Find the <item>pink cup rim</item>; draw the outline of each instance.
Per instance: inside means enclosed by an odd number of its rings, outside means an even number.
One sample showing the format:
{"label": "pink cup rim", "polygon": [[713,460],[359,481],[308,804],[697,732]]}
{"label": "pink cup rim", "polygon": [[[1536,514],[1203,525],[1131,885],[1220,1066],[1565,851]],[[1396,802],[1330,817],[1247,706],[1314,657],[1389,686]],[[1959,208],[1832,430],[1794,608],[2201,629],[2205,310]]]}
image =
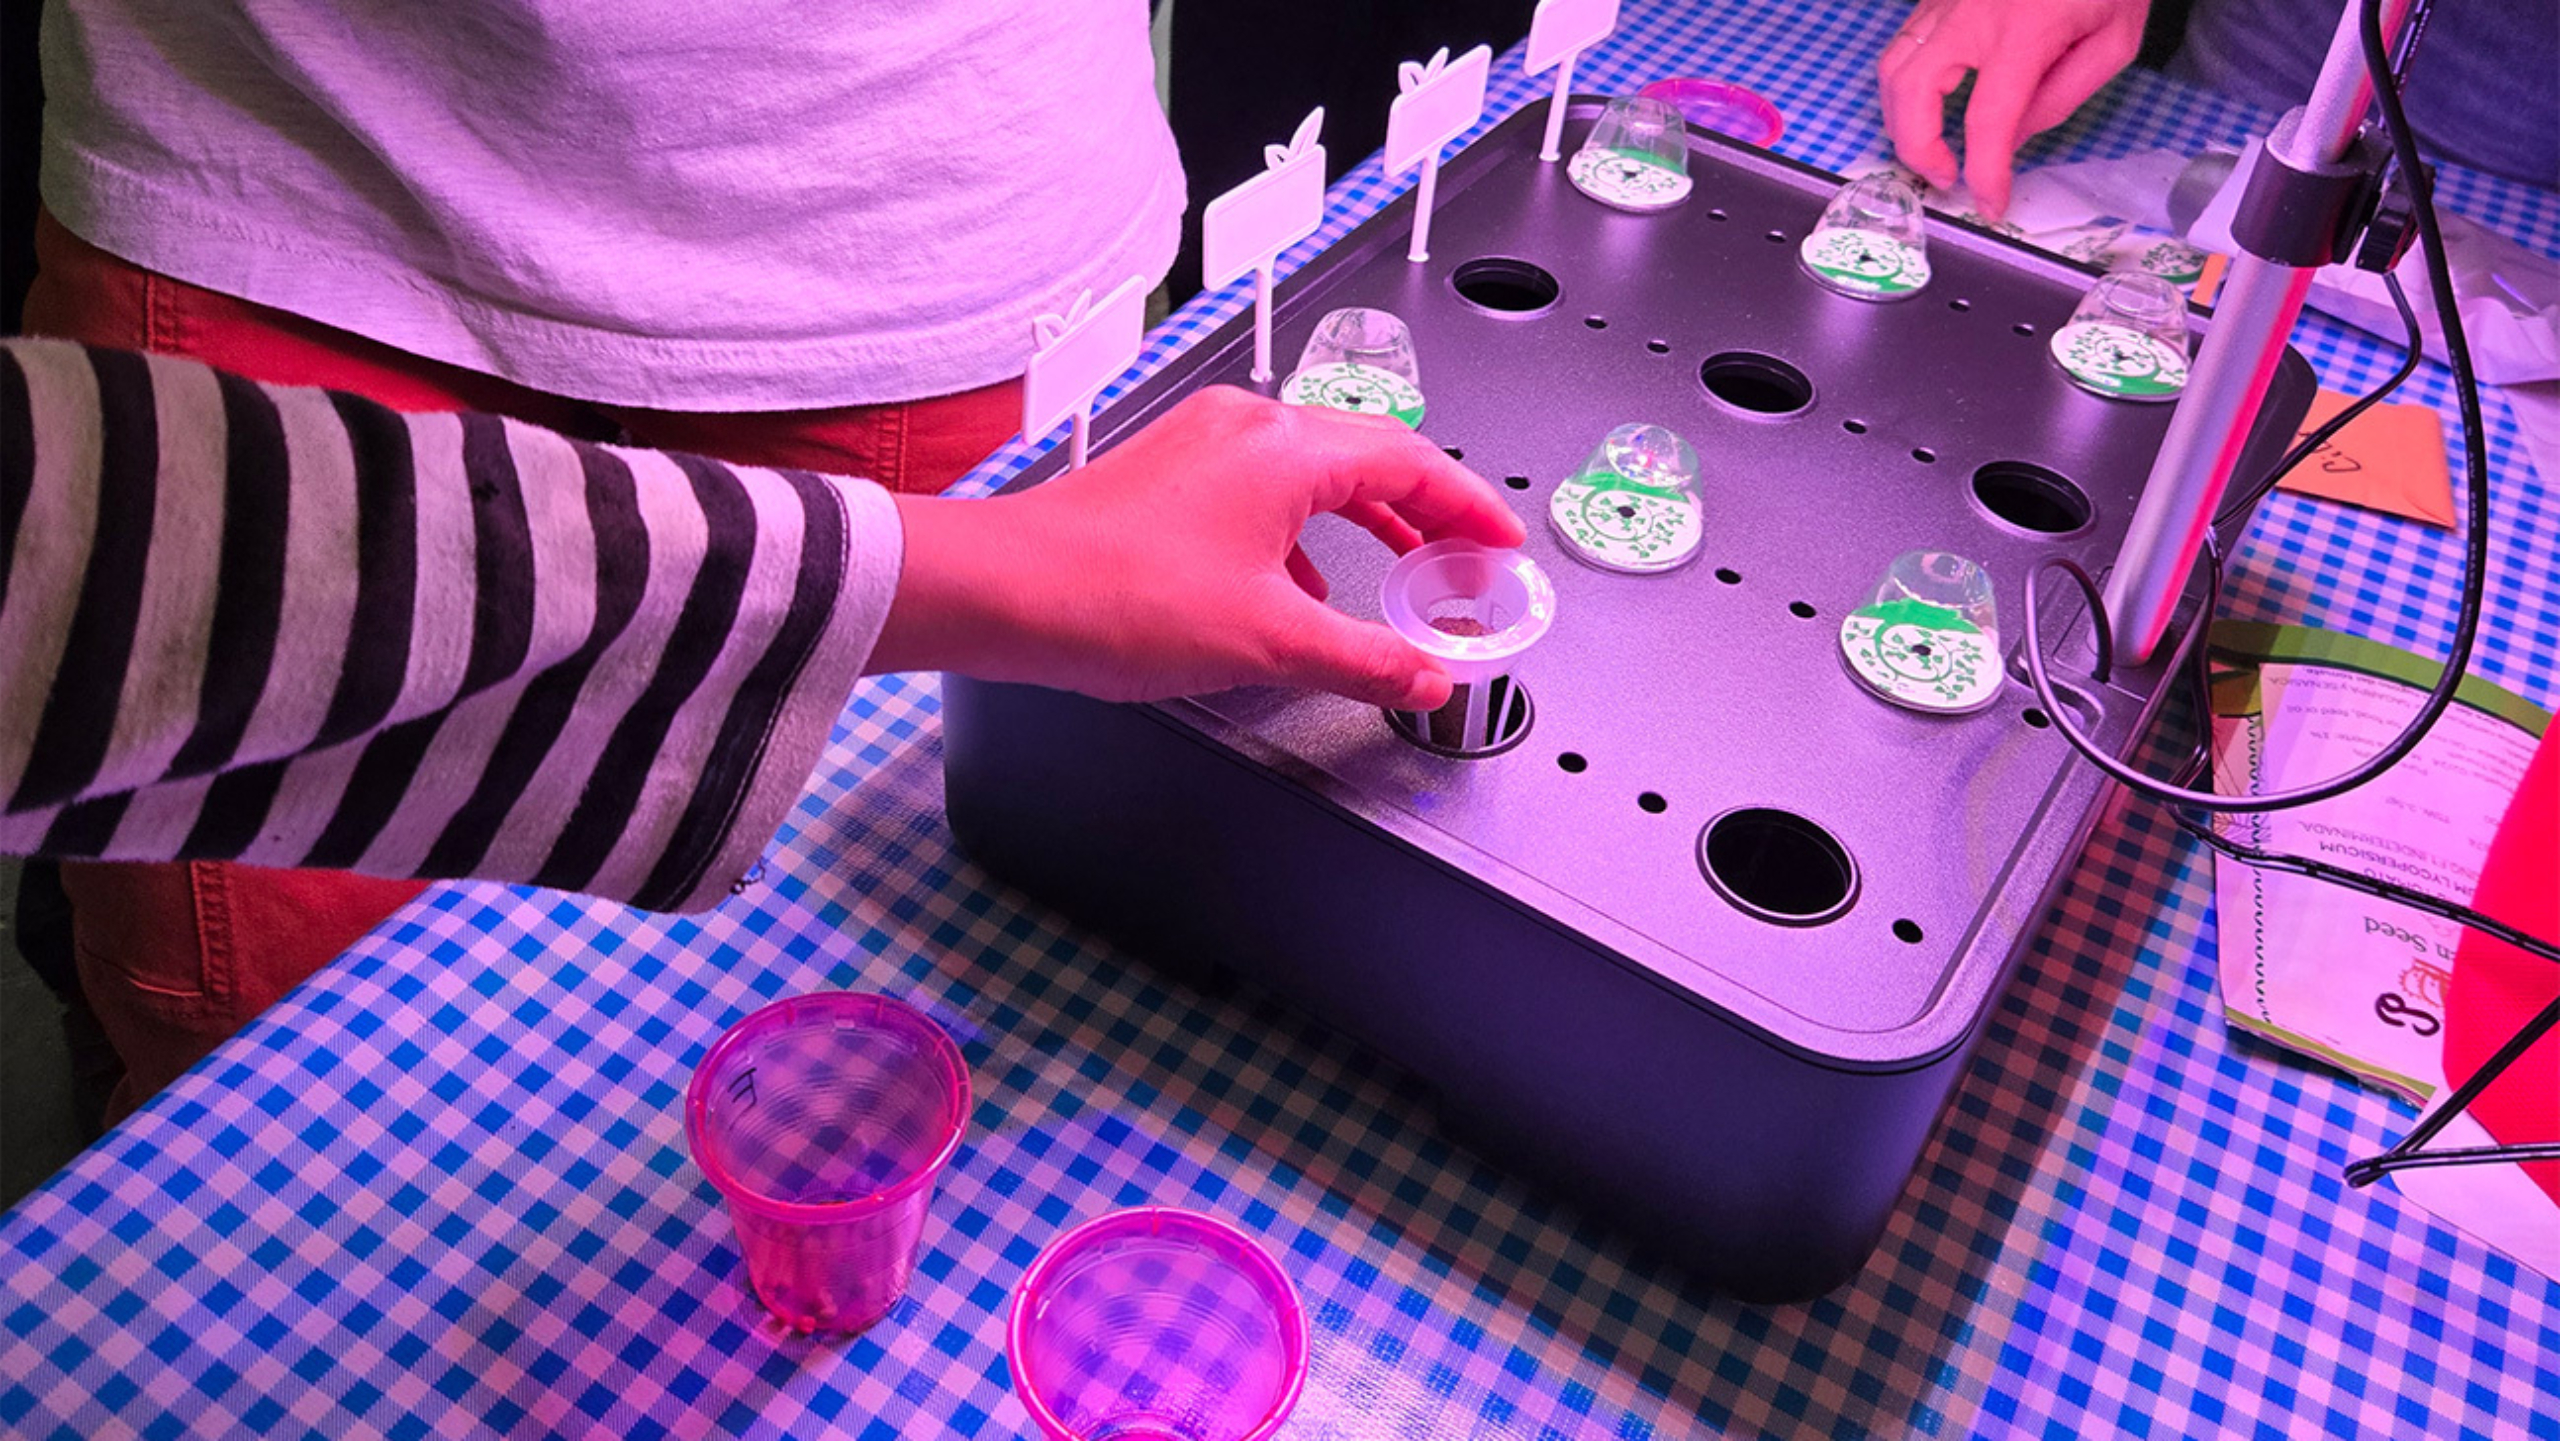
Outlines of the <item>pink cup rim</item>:
{"label": "pink cup rim", "polygon": [[1701,77],[1674,77],[1653,81],[1640,89],[1638,95],[1664,100],[1688,117],[1688,106],[1684,101],[1702,102],[1745,112],[1763,123],[1758,134],[1742,134],[1705,126],[1716,133],[1764,148],[1774,144],[1784,133],[1784,117],[1774,104],[1753,90],[1730,82]]}
{"label": "pink cup rim", "polygon": [[1005,1352],[1015,1391],[1043,1435],[1054,1441],[1083,1441],[1051,1409],[1028,1380],[1022,1360],[1030,1315],[1024,1299],[1044,1289],[1051,1273],[1094,1241],[1111,1239],[1124,1232],[1151,1234],[1186,1231],[1226,1243],[1280,1309],[1286,1352],[1284,1363],[1287,1375],[1280,1397],[1238,1441],[1268,1441],[1289,1417],[1300,1398],[1309,1373],[1310,1328],[1305,1308],[1296,1288],[1263,1245],[1245,1231],[1220,1216],[1175,1207],[1145,1206],[1107,1212],[1078,1224],[1043,1247],[1015,1287],[1009,1301]]}
{"label": "pink cup rim", "polygon": [[[960,1049],[944,1029],[916,1006],[882,994],[848,991],[824,991],[782,998],[749,1014],[724,1032],[697,1066],[688,1086],[685,1113],[687,1140],[696,1163],[728,1203],[774,1221],[807,1225],[843,1222],[887,1208],[932,1185],[951,1160],[966,1132],[973,1101],[969,1071]],[[942,1074],[951,1125],[930,1159],[884,1188],[864,1196],[821,1203],[787,1201],[753,1190],[721,1161],[718,1148],[706,1144],[712,1077],[729,1054],[753,1040],[821,1018],[839,1019],[867,1011],[871,1019],[920,1040]]]}

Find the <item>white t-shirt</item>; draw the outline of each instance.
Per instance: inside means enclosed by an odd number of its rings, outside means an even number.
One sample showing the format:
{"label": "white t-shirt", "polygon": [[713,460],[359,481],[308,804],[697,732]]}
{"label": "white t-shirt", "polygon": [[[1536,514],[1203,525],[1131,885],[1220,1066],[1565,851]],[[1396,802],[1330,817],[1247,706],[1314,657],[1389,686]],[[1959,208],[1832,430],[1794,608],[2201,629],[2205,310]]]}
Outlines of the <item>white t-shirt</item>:
{"label": "white t-shirt", "polygon": [[545,391],[608,404],[709,411],[807,408],[916,399],[992,383],[1023,371],[1035,316],[1169,266],[1185,194],[1179,161],[1155,96],[1145,0],[47,0],[43,35],[48,104],[41,185],[46,204],[74,234],[141,266]]}

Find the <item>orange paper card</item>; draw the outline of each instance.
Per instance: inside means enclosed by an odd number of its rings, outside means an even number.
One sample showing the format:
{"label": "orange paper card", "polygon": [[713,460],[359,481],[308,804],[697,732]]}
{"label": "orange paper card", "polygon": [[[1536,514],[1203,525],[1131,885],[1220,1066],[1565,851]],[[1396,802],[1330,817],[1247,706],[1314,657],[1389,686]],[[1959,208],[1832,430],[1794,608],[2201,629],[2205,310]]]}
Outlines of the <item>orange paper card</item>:
{"label": "orange paper card", "polygon": [[2195,304],[2210,308],[2215,304],[2229,265],[2229,258],[2219,253],[2208,253],[2203,269],[2191,287],[2191,298]]}
{"label": "orange paper card", "polygon": [[[2423,404],[2384,404],[2375,406],[2332,437],[2279,483],[2282,489],[2358,505],[2448,528],[2454,523],[2455,511],[2441,420],[2436,411]],[[2308,433],[2342,410],[2353,398],[2323,389],[2315,397],[2296,437]]]}

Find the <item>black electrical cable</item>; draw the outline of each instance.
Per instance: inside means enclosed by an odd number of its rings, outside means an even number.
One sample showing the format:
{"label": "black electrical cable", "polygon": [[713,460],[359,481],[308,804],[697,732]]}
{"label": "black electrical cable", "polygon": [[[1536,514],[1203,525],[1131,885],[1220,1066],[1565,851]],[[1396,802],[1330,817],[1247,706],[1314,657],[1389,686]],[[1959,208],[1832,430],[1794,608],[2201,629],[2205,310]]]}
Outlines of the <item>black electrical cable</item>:
{"label": "black electrical cable", "polygon": [[2384,273],[2383,282],[2406,328],[2406,347],[2401,365],[2391,376],[2306,435],[2272,469],[2217,513],[2212,526],[2217,529],[2250,512],[2283,478],[2326,444],[2334,435],[2388,397],[2415,373],[2423,356],[2423,333],[2418,317],[2396,275]]}
{"label": "black electrical cable", "polygon": [[2174,811],[2171,815],[2180,828],[2222,854],[2257,868],[2310,877],[2461,924],[2541,958],[2560,965],[2560,947],[2472,909],[2390,881],[2302,856],[2264,851],[2230,839],[2190,815]]}
{"label": "black electrical cable", "polygon": [[2431,18],[2433,0],[2414,0],[2404,16],[2391,67],[2394,88],[2404,88],[2408,70],[2426,34]]}
{"label": "black electrical cable", "polygon": [[[2560,949],[2470,908],[2391,881],[2313,859],[2263,850],[2230,839],[2187,813],[2173,810],[2173,819],[2184,830],[2218,852],[2246,864],[2316,878],[2470,927],[2545,959],[2560,962]],[[2413,372],[2422,351],[2422,338],[2414,312],[2394,277],[2385,277],[2409,335],[2408,354],[2392,377],[2300,442],[2237,509],[2245,509],[2263,490],[2326,441],[2328,437],[2401,384]],[[2208,646],[2198,643],[2193,651],[2193,683],[2199,739],[2189,759],[2169,785],[2183,788],[2210,771],[2211,669]],[[2204,616],[2218,614],[2223,578],[2218,542],[2208,531],[2203,558],[2207,582]],[[2098,619],[2101,678],[2110,666],[2103,616]],[[2086,592],[2096,587],[2077,565],[2064,564]],[[2031,639],[2030,670],[2042,656]]]}
{"label": "black electrical cable", "polygon": [[2201,621],[2191,648],[2193,717],[2197,738],[2187,764],[2170,782],[2185,788],[2201,780],[2211,787],[2213,698],[2209,634],[2212,618],[2218,614],[2224,587],[2224,576],[2219,541],[2209,528],[2204,538],[2203,560],[2206,567],[2207,591]]}
{"label": "black electrical cable", "polygon": [[2350,1186],[2363,1187],[2394,1171],[2498,1162],[2518,1163],[2560,1160],[2560,1143],[2527,1143],[2519,1145],[2448,1149],[2380,1156],[2349,1164],[2344,1175]]}
{"label": "black electrical cable", "polygon": [[[2560,1141],[2430,1150],[2420,1150],[2544,1034],[2560,1024],[2560,998],[2554,999],[2388,1151],[2347,1164],[2342,1175],[2351,1187],[2361,1188],[2396,1170],[2508,1161],[2560,1160]],[[2521,931],[2479,911],[2394,882],[2300,856],[2263,850],[2234,841],[2184,810],[2172,807],[2169,812],[2176,825],[2218,853],[2254,867],[2304,875],[2453,921],[2550,961],[2560,962],[2560,947]],[[2191,680],[2199,738],[2174,783],[2184,786],[2211,774],[2212,676],[2208,645],[2194,647]],[[2209,532],[2205,541],[2208,616],[2218,611],[2223,579],[2219,546]]]}
{"label": "black electrical cable", "polygon": [[2560,1142],[2509,1143],[2483,1147],[2427,1151],[2419,1149],[2482,1094],[2501,1074],[2555,1026],[2560,1024],[2560,997],[2556,997],[2518,1031],[2393,1147],[2379,1155],[2348,1163],[2342,1174],[2350,1186],[2361,1188],[2397,1169],[2505,1161],[2560,1160]]}
{"label": "black electrical cable", "polygon": [[[2486,590],[2488,504],[2485,427],[2428,176],[2399,98],[2397,75],[2381,35],[2380,0],[2360,0],[2359,41],[2397,162],[2406,177],[2463,424],[2468,492],[2465,579],[2451,652],[2419,712],[2394,741],[2339,778],[2293,791],[2233,797],[2192,789],[2192,782],[2210,770],[2211,712],[2209,648],[2201,637],[2218,609],[2222,581],[2219,548],[2207,530],[2208,594],[2193,661],[2199,742],[2174,783],[2165,784],[2117,762],[2079,732],[2055,699],[2040,637],[2039,581],[2054,561],[2034,568],[2026,579],[2026,669],[2039,699],[2067,741],[2110,776],[2140,795],[2170,804],[2175,823],[2216,851],[2251,865],[2301,874],[2456,921],[2546,960],[2560,961],[2560,948],[2469,908],[2375,877],[2304,857],[2268,852],[2230,840],[2190,813],[2266,813],[2331,798],[2371,779],[2406,755],[2450,706],[2468,663]],[[2555,998],[2387,1151],[2347,1164],[2343,1177],[2360,1188],[2395,1170],[2481,1163],[2560,1160],[2560,1141],[2430,1150],[2421,1149],[2560,1022],[2560,998]],[[2249,499],[2252,505],[2269,483],[2413,371],[2422,346],[2406,296],[2393,284],[2392,295],[2413,335],[2403,367],[2382,389],[2297,447]],[[2066,563],[2091,612],[2104,677],[2112,653],[2103,599],[2083,568]],[[2407,36],[2398,63],[2406,65],[2417,37]],[[2422,0],[2412,20],[2423,25],[2426,0]]]}
{"label": "black electrical cable", "polygon": [[2086,598],[2093,627],[2103,640],[2109,633],[2102,599],[2084,571],[2052,556],[2030,570],[2026,580],[2025,663],[2030,683],[2056,729],[2082,756],[2119,784],[2145,798],[2215,813],[2262,813],[2315,803],[2348,792],[2382,773],[2411,752],[2452,703],[2471,656],[2484,603],[2489,514],[2485,429],[2476,383],[2452,285],[2450,264],[2432,203],[2432,187],[2393,83],[2380,29],[2380,0],[2360,0],[2360,31],[2366,63],[2398,163],[2405,175],[2456,390],[2465,443],[2468,533],[2465,538],[2465,578],[2452,646],[2436,685],[2398,735],[2365,761],[2324,782],[2283,791],[2234,797],[2166,784],[2115,759],[2079,730],[2058,701],[2047,670],[2041,634],[2041,581],[2047,570],[2070,569]]}
{"label": "black electrical cable", "polygon": [[[2413,132],[2403,110],[2396,83],[2384,81],[2385,47],[2380,24],[2380,0],[2364,0],[2359,19],[2361,45],[2399,164],[2408,174],[2412,204],[2428,254],[2429,274],[2462,412],[2474,526],[2462,624],[2475,623],[2485,593],[2486,519],[2484,436],[2476,385],[2453,296],[2450,269],[2432,203],[2432,180],[2417,155]],[[2480,1162],[2560,1159],[2560,1143],[2540,1142],[2434,1152],[2420,1150],[2560,1021],[2560,997],[2556,997],[2385,1153],[2348,1164],[2343,1175],[2351,1186],[2363,1187],[2395,1169]],[[2468,631],[2457,636],[2457,656],[2448,659],[2442,680],[2451,682],[2467,658]],[[2404,64],[2414,50],[2417,36],[2410,36],[2401,58]],[[2420,0],[2415,20],[2423,27],[2428,0]],[[2525,948],[2548,957],[2549,951],[2537,944]]]}
{"label": "black electrical cable", "polygon": [[[2182,809],[2170,807],[2171,818],[2183,830],[2217,852],[2247,865],[2318,879],[2471,928],[2544,959],[2560,964],[2560,946],[2522,931],[2476,909],[2397,882],[2303,856],[2260,849],[2232,839]],[[2196,645],[2190,679],[2199,739],[2172,783],[2187,786],[2210,773],[2212,703],[2209,646]],[[2208,586],[2206,614],[2214,612],[2223,586],[2218,546],[2208,537],[2206,555]]]}

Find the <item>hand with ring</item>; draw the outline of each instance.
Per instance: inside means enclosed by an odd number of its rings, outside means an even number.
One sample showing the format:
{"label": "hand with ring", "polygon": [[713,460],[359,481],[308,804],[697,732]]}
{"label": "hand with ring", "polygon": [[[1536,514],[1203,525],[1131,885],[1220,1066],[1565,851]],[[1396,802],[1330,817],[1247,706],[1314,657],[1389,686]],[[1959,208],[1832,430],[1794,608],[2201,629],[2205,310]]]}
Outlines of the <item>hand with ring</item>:
{"label": "hand with ring", "polygon": [[1900,160],[1934,186],[1952,189],[1958,178],[1957,160],[1945,137],[1944,102],[1969,73],[1977,77],[1965,112],[1963,177],[1987,218],[1997,220],[2008,209],[2014,153],[2024,139],[2059,124],[2136,56],[2151,0],[1921,0],[1912,17],[1883,53],[1878,72],[1887,133]]}

